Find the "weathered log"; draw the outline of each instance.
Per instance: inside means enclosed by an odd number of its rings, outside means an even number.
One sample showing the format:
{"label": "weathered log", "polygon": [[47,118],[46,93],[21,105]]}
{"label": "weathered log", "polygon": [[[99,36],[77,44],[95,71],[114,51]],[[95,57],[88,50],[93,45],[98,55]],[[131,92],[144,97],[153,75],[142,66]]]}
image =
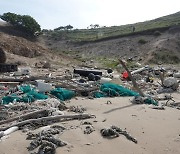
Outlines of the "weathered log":
{"label": "weathered log", "polygon": [[11,127],[4,131],[4,135],[8,135],[18,130],[20,128],[16,126],[12,126],[14,127]]}
{"label": "weathered log", "polygon": [[32,78],[26,78],[22,79],[14,78],[0,78],[0,81],[3,82],[20,82],[31,81],[35,80]]}
{"label": "weathered log", "polygon": [[146,66],[141,68],[140,68],[131,72],[131,74],[134,74],[142,72],[148,69]]}
{"label": "weathered log", "polygon": [[12,126],[14,127],[11,127],[4,131],[0,132],[0,138],[4,136],[8,135],[18,130],[20,128],[16,126]]}
{"label": "weathered log", "polygon": [[59,121],[63,119],[66,120],[76,119],[80,119],[91,118],[95,116],[88,114],[72,114],[70,115],[61,115],[53,116],[45,117],[34,119],[30,119],[16,123],[10,126],[2,128],[0,128],[0,131],[2,131],[14,126],[16,126],[20,127],[27,124],[32,123],[40,123],[41,121],[45,122],[43,121]]}
{"label": "weathered log", "polygon": [[19,119],[25,120],[30,118],[34,118],[38,116],[36,115],[43,114],[48,114],[49,110],[39,110],[41,111],[36,111],[32,112],[19,116],[12,118],[6,120],[0,121],[0,125],[8,123]]}
{"label": "weathered log", "polygon": [[29,81],[42,80],[47,80],[51,81],[51,79],[47,77],[41,76],[32,76],[28,78],[26,77],[18,79],[20,78],[0,78],[0,81],[3,82],[24,82]]}

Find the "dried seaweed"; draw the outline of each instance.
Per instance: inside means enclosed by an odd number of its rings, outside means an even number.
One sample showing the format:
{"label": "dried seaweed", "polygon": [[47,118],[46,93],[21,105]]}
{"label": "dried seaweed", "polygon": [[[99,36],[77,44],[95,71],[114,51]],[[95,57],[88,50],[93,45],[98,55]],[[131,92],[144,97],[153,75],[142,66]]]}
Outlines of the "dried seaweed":
{"label": "dried seaweed", "polygon": [[138,141],[127,132],[128,131],[123,130],[120,128],[116,126],[111,126],[110,128],[106,128],[102,129],[101,130],[100,132],[103,137],[112,137],[110,138],[115,137],[119,137],[120,134],[124,135],[127,139],[132,141],[133,142],[137,144]]}
{"label": "dried seaweed", "polygon": [[61,140],[54,137],[54,135],[62,133],[65,128],[61,126],[55,125],[56,126],[51,126],[50,129],[46,130],[44,130],[36,134],[31,132],[27,134],[27,140],[32,140],[27,148],[30,151],[32,151],[39,147],[38,152],[34,152],[33,154],[54,154],[56,150],[57,147],[61,147],[66,145],[68,144],[63,141],[61,141]]}

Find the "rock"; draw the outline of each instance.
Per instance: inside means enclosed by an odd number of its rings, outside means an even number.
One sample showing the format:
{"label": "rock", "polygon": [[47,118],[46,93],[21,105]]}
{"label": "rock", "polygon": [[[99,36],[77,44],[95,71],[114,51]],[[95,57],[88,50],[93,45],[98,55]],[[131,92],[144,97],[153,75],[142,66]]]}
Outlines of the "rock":
{"label": "rock", "polygon": [[114,71],[112,69],[108,69],[107,72],[108,73],[112,73]]}
{"label": "rock", "polygon": [[172,88],[173,90],[177,90],[177,89],[179,85],[180,84],[176,81],[178,80],[173,77],[168,77],[170,78],[166,78],[164,81],[164,85],[163,83],[164,87],[168,88]]}
{"label": "rock", "polygon": [[88,76],[89,81],[95,81],[95,75],[92,73],[91,72]]}
{"label": "rock", "polygon": [[158,95],[159,94],[164,93],[172,93],[174,90],[171,88],[161,88],[157,90]]}
{"label": "rock", "polygon": [[97,75],[95,75],[95,80],[97,81],[101,79],[101,76]]}
{"label": "rock", "polygon": [[173,76],[176,78],[180,78],[180,72],[176,73],[175,72]]}
{"label": "rock", "polygon": [[52,65],[48,62],[45,62],[43,66],[43,68],[50,68],[51,66]]}

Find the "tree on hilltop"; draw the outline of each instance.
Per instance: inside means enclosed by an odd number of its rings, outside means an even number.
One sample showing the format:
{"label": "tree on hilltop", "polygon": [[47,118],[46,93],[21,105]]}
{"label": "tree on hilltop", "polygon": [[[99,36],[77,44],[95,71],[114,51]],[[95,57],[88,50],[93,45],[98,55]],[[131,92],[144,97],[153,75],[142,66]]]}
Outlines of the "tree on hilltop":
{"label": "tree on hilltop", "polygon": [[61,26],[57,28],[54,29],[54,31],[66,30],[70,30],[73,29],[73,26],[69,25],[65,26]]}
{"label": "tree on hilltop", "polygon": [[69,25],[68,25],[64,27],[68,30],[74,29],[73,28],[73,26]]}
{"label": "tree on hilltop", "polygon": [[0,15],[0,18],[5,21],[11,24],[12,24],[12,25],[24,30],[30,34],[32,35],[36,35],[34,34],[41,31],[41,30],[40,26],[35,19],[28,15],[16,15],[18,14],[7,12],[9,13],[5,13],[2,15]]}

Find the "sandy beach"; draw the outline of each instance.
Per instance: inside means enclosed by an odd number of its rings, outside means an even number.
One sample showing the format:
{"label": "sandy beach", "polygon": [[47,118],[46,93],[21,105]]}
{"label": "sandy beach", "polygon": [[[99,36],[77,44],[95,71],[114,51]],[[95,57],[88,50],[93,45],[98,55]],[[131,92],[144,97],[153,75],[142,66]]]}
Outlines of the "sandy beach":
{"label": "sandy beach", "polygon": [[[76,106],[81,106],[87,109],[87,113],[93,114],[97,117],[95,118],[83,120],[77,120],[61,122],[67,129],[64,132],[64,133],[58,137],[69,144],[66,146],[57,148],[56,152],[58,154],[62,153],[67,154],[77,154],[81,153],[88,154],[110,154],[108,153],[118,154],[120,153],[127,154],[179,154],[180,152],[179,143],[180,145],[180,113],[178,109],[167,107],[163,110],[152,109],[149,105],[142,104],[140,105],[132,104],[130,101],[131,97],[118,97],[116,98],[104,98],[89,100],[91,99],[79,98],[73,99],[66,105],[69,106],[73,105]],[[7,138],[0,142],[0,154],[27,154],[29,153],[26,147],[28,146],[30,141],[26,140],[26,134],[19,130],[19,131],[13,133]],[[120,135],[119,137],[111,139],[103,138],[100,133],[100,129],[110,127],[111,125],[115,125],[125,130],[130,133],[133,137],[137,139],[138,143],[136,144],[125,137],[126,136]],[[91,122],[93,126],[95,131],[90,134],[84,134],[85,125],[81,125],[83,121]],[[180,94],[177,94],[173,97],[178,100]],[[107,101],[111,101],[112,104],[107,104]]]}

